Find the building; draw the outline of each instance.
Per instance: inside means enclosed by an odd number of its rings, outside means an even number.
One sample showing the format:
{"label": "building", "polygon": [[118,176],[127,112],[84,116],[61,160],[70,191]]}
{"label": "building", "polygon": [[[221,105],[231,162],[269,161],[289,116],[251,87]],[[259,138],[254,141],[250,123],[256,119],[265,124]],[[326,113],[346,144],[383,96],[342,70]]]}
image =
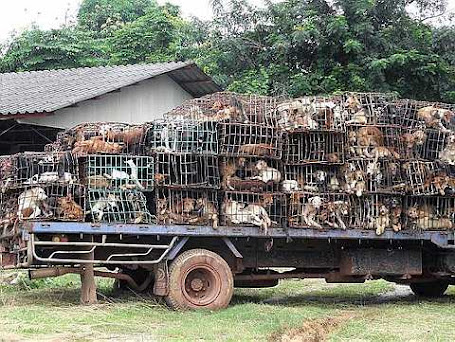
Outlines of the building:
{"label": "building", "polygon": [[27,150],[42,150],[44,145],[54,140],[58,131],[71,127],[83,122],[115,121],[130,123],[142,123],[158,118],[187,99],[199,97],[222,89],[193,62],[173,62],[167,63],[68,69],[0,74],[0,154],[7,154]]}

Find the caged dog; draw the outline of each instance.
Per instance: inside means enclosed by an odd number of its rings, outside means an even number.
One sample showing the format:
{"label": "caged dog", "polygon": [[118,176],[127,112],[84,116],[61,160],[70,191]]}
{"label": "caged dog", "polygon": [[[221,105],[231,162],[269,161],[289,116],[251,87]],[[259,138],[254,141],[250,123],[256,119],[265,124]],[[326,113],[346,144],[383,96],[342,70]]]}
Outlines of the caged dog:
{"label": "caged dog", "polygon": [[18,198],[18,210],[17,215],[20,220],[29,219],[34,219],[39,217],[43,214],[45,217],[49,217],[53,215],[49,208],[47,203],[48,197],[44,189],[40,187],[34,187],[21,193]]}
{"label": "caged dog", "polygon": [[85,214],[92,214],[93,220],[96,222],[101,222],[106,213],[107,212],[111,212],[117,209],[118,209],[118,202],[120,199],[114,194],[110,193],[105,197],[101,197],[95,202],[90,211],[89,211]]}
{"label": "caged dog", "polygon": [[449,110],[444,109],[433,106],[429,106],[421,108],[417,111],[417,119],[424,121],[427,127],[439,129],[446,134],[452,132],[443,124],[445,123],[450,124],[452,120],[455,116],[455,113]]}
{"label": "caged dog", "polygon": [[84,219],[85,214],[83,208],[78,204],[74,201],[71,195],[68,195],[64,197],[57,198],[57,203],[56,216],[60,219],[66,221],[66,220],[73,221],[80,221]]}
{"label": "caged dog", "polygon": [[378,215],[374,217],[370,217],[368,225],[370,229],[375,229],[376,235],[382,235],[385,231],[385,230],[391,226],[390,212],[388,207],[383,203],[378,203]]}

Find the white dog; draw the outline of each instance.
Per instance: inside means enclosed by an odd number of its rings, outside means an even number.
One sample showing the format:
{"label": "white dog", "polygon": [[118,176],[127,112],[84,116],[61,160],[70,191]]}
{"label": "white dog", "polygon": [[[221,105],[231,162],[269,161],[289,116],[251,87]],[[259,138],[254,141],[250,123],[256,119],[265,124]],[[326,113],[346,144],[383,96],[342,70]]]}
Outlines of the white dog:
{"label": "white dog", "polygon": [[[42,213],[42,207],[46,207],[42,204],[48,199],[48,197],[43,189],[39,187],[35,187],[25,191],[19,195],[18,200],[18,210],[17,214],[19,219],[22,220],[25,218],[29,219],[33,219],[39,217]],[[49,213],[45,212],[44,214],[46,215]],[[27,214],[29,215],[23,215]]]}

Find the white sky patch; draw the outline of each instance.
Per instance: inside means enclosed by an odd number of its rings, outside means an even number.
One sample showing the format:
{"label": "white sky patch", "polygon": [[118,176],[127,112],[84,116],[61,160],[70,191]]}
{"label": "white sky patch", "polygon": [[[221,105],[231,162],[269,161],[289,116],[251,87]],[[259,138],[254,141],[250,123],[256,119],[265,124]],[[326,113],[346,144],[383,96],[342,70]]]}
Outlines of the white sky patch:
{"label": "white sky patch", "polygon": [[[79,6],[82,0],[0,0],[0,42],[4,41],[9,37],[12,32],[21,32],[29,28],[34,24],[43,29],[59,28],[63,25],[73,22]],[[210,19],[212,16],[209,0],[167,0],[169,2],[181,7],[183,15],[187,17],[194,16],[204,19]],[[455,11],[455,0],[448,0],[449,4],[449,9]],[[259,6],[263,4],[263,0],[251,0],[252,4]],[[158,0],[159,3],[163,4],[166,0]]]}

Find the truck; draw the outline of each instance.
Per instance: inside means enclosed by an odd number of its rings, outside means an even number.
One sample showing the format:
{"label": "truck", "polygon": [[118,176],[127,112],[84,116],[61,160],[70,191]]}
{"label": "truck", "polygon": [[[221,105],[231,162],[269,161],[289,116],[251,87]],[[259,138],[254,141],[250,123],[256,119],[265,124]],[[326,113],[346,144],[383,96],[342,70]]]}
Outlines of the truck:
{"label": "truck", "polygon": [[[362,283],[368,280],[381,279],[409,286],[417,296],[440,297],[455,280],[455,190],[452,186],[452,166],[447,158],[452,134],[451,122],[454,106],[396,99],[387,94],[351,93],[329,97],[309,97],[285,100],[268,97],[221,93],[190,101],[168,114],[164,120],[136,126],[110,123],[80,125],[61,134],[57,142],[41,153],[24,153],[0,158],[2,195],[1,202],[2,233],[1,264],[3,269],[28,269],[30,279],[61,276],[70,273],[82,275],[81,303],[96,302],[95,277],[115,278],[119,286],[139,291],[152,291],[174,309],[222,309],[229,305],[235,288],[261,288],[277,286],[280,279],[322,278],[331,283]],[[129,132],[141,137],[135,142],[128,137]],[[426,121],[425,110],[433,119]],[[103,145],[94,150],[94,143]]]}

